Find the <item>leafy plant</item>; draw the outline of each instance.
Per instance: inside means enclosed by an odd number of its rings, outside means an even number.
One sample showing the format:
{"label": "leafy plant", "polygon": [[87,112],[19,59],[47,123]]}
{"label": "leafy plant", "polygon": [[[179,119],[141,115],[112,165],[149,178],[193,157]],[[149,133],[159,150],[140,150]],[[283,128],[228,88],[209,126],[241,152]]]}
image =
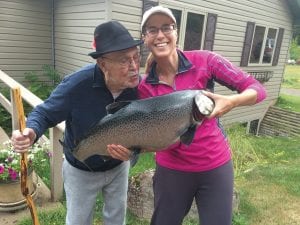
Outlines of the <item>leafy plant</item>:
{"label": "leafy plant", "polygon": [[299,47],[296,39],[294,39],[291,44],[290,47],[290,59],[294,59],[295,60],[300,59],[300,45]]}
{"label": "leafy plant", "polygon": [[54,88],[58,85],[61,80],[61,78],[57,71],[51,66],[49,65],[43,65],[42,68],[42,76],[48,77],[48,78],[50,82],[43,82],[39,80],[39,77],[36,71],[32,71],[28,72],[25,73],[25,77],[26,81],[28,81],[29,84],[28,89],[43,100],[45,100],[50,94]]}
{"label": "leafy plant", "polygon": [[[0,148],[0,182],[4,182],[3,181],[7,182],[16,180],[20,178],[20,174],[21,170],[20,165],[20,154],[13,151],[13,147],[11,143],[11,141],[7,141],[2,144],[4,145],[3,146],[1,150]],[[37,167],[42,167],[43,165],[44,164],[49,162],[49,157],[52,155],[48,152],[49,147],[47,143],[43,145],[38,144],[34,144],[29,150],[28,155],[27,153],[28,166],[28,170],[31,170]]]}

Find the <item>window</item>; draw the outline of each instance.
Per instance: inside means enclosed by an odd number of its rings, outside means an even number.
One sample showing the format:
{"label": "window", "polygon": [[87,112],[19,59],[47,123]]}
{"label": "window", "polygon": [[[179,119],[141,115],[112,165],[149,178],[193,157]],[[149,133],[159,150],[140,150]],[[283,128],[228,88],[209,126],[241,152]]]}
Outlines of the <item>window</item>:
{"label": "window", "polygon": [[257,65],[270,65],[274,66],[278,64],[279,57],[280,55],[280,51],[284,33],[284,28],[277,28],[279,29],[263,26],[257,25],[253,22],[248,21],[247,24],[245,35],[244,43],[240,65],[240,66]]}
{"label": "window", "polygon": [[255,28],[250,57],[250,59],[249,63],[258,64],[270,64],[272,61],[274,51],[275,43],[277,32],[277,30],[272,28],[268,28],[261,26],[256,26]]}
{"label": "window", "polygon": [[188,50],[199,49],[201,48],[202,39],[203,31],[204,17],[205,16],[194,13],[192,13],[188,12],[187,19],[185,36],[184,43],[184,50]]}
{"label": "window", "polygon": [[[181,10],[169,8],[172,10],[177,22],[178,36],[179,34],[178,44],[181,49],[186,50],[192,50],[199,49],[203,48],[202,44],[204,35],[204,29],[203,31],[204,25],[205,17],[204,15],[193,12],[191,12],[187,10]],[[184,32],[180,31],[183,30]]]}

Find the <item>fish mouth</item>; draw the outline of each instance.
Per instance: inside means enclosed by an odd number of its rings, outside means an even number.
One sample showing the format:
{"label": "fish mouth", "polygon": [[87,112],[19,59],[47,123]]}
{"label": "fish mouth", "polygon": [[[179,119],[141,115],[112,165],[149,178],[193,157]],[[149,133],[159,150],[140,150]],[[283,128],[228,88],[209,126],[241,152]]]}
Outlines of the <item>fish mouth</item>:
{"label": "fish mouth", "polygon": [[203,117],[209,116],[212,112],[214,108],[215,105],[213,100],[205,95],[201,92],[200,93],[196,95],[194,99],[193,110],[193,117],[195,121],[199,122],[203,120],[205,118]]}

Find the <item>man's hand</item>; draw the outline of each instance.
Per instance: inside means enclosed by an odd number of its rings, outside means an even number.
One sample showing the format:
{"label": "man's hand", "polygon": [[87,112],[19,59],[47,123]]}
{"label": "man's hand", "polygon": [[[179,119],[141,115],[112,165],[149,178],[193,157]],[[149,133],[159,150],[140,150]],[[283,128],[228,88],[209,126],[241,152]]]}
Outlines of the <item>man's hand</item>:
{"label": "man's hand", "polygon": [[11,141],[15,151],[19,153],[22,153],[27,151],[29,147],[33,144],[35,139],[36,139],[36,135],[33,129],[29,128],[25,128],[22,133],[18,130],[14,130],[11,137]]}
{"label": "man's hand", "polygon": [[118,159],[124,161],[125,161],[129,160],[132,155],[133,152],[130,150],[120,145],[112,144],[108,145],[107,146],[107,150],[111,156],[113,158]]}

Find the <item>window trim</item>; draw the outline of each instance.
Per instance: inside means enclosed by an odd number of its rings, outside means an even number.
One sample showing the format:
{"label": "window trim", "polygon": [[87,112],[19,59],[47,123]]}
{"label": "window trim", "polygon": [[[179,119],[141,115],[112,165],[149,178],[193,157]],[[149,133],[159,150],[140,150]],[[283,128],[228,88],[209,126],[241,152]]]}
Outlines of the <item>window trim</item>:
{"label": "window trim", "polygon": [[186,29],[187,20],[187,16],[189,12],[197,14],[204,16],[203,26],[203,30],[204,32],[202,34],[200,46],[200,50],[202,50],[204,46],[205,43],[204,43],[206,35],[207,18],[208,14],[209,13],[205,12],[199,8],[199,10],[195,9],[196,8],[184,7],[179,7],[178,5],[174,5],[164,4],[166,8],[178,10],[182,12],[182,16],[181,20],[180,29],[181,33],[178,33],[178,38],[177,42],[178,48],[183,50],[184,48],[184,44],[185,36],[186,32],[182,32],[183,30],[185,31]]}
{"label": "window trim", "polygon": [[[275,28],[270,26],[264,26],[259,24],[255,24],[254,26],[254,30],[253,31],[251,44],[249,57],[248,58],[248,66],[272,66],[274,58],[276,45],[277,41],[278,34],[279,32],[279,28]],[[258,63],[251,63],[250,60],[251,55],[252,51],[254,38],[255,32],[255,30],[257,26],[264,27],[265,29],[262,45],[263,49],[262,47],[260,54],[259,61]],[[264,48],[266,44],[267,36],[270,28],[276,30],[276,34],[275,39],[271,60],[271,62],[269,63],[263,63],[263,60]]]}
{"label": "window trim", "polygon": [[[252,47],[255,30],[256,25],[255,22],[249,21],[248,20],[246,27],[242,53],[240,62],[240,66],[243,67],[255,67],[270,66],[274,66],[278,65],[279,58],[280,56],[280,52],[282,44],[284,33],[284,28],[280,27],[276,28],[269,26],[260,25],[260,24],[257,26],[262,26],[269,29],[269,28],[277,30],[276,35],[276,37],[274,45],[274,49],[272,57],[272,61],[269,63],[250,63],[250,58]],[[267,36],[266,34],[264,36],[264,41],[267,37]]]}

